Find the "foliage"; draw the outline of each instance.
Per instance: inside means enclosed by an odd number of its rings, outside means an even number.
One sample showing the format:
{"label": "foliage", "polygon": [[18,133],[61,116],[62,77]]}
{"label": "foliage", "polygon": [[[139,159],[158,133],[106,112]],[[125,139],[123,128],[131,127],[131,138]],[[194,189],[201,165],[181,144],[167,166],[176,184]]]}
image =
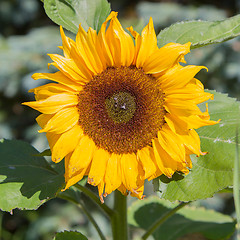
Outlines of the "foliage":
{"label": "foliage", "polygon": [[0,208],[4,211],[11,211],[16,208],[23,209],[36,209],[47,200],[56,196],[57,192],[61,189],[64,183],[63,169],[53,169],[43,157],[37,156],[38,152],[30,145],[21,141],[11,140],[13,141],[6,140],[2,140],[0,144],[0,177],[0,195],[2,196],[0,200]]}
{"label": "foliage", "polygon": [[183,44],[191,41],[191,48],[196,48],[208,45],[209,44],[213,44],[220,43],[225,41],[236,37],[240,35],[240,14],[226,20],[209,22],[210,21],[193,21],[183,22],[177,23],[162,31],[161,31],[157,37],[158,39],[158,46],[161,47],[170,42],[175,42]]}
{"label": "foliage", "polygon": [[[230,236],[233,232],[235,228],[235,224],[234,220],[230,217],[213,211],[214,210],[208,210],[201,208],[197,209],[192,207],[186,207],[183,209],[179,210],[177,214],[174,215],[161,225],[153,235],[155,240],[169,240],[176,239],[183,236],[187,234],[199,233],[208,239],[214,240],[215,239],[224,239]],[[128,212],[129,214],[129,223],[134,226],[142,228],[146,230],[159,219],[159,216],[162,216],[179,204],[172,204],[156,197],[151,197],[146,200],[134,202],[129,208]],[[172,229],[177,229],[176,231],[172,231]]]}
{"label": "foliage", "polygon": [[70,231],[70,232],[65,231],[63,232],[57,233],[56,238],[55,236],[54,240],[87,240],[87,238],[83,235],[81,233],[77,232]]}
{"label": "foliage", "polygon": [[110,13],[110,4],[105,0],[84,0],[72,1],[68,0],[64,1],[58,0],[45,0],[44,3],[45,10],[48,16],[55,22],[60,25],[61,25],[71,32],[77,33],[79,24],[87,31],[89,27],[91,27],[96,30],[99,31],[102,24]]}

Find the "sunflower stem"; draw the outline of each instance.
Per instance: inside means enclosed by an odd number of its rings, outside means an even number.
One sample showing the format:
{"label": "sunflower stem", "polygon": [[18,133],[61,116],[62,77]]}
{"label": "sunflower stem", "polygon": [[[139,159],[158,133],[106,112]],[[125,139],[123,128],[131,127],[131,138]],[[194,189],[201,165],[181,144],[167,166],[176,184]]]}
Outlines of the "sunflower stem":
{"label": "sunflower stem", "polygon": [[127,196],[122,195],[122,193],[117,190],[115,190],[114,195],[114,213],[111,218],[113,240],[127,240],[128,238],[128,233],[127,214]]}
{"label": "sunflower stem", "polygon": [[166,213],[151,226],[146,233],[142,236],[141,240],[146,240],[154,231],[170,217],[173,215],[179,210],[191,202],[183,202],[181,203],[176,207],[172,209]]}
{"label": "sunflower stem", "polygon": [[85,187],[79,184],[75,184],[74,186],[79,190],[85,194],[87,196],[100,207],[100,208],[110,219],[111,217],[114,213],[114,211],[105,204],[100,201],[99,197],[98,197],[91,191]]}
{"label": "sunflower stem", "polygon": [[106,239],[102,232],[100,228],[90,213],[86,208],[82,201],[78,202],[74,199],[70,197],[58,195],[59,198],[66,200],[75,204],[81,209],[88,218],[89,220],[93,225],[98,233],[101,240],[106,240]]}

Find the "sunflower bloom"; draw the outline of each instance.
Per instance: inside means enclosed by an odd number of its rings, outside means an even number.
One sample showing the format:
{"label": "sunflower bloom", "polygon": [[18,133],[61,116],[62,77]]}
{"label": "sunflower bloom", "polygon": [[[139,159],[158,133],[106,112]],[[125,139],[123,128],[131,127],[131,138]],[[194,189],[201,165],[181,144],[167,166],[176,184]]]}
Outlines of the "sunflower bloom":
{"label": "sunflower bloom", "polygon": [[24,103],[42,113],[36,120],[42,129],[38,132],[45,132],[52,152],[52,160],[57,163],[65,158],[65,173],[66,189],[78,182],[87,174],[89,183],[98,187],[99,195],[102,202],[104,197],[117,189],[124,194],[130,192],[133,197],[143,198],[144,183],[145,179],[151,180],[163,174],[170,178],[177,171],[187,174],[192,166],[190,154],[202,155],[199,136],[194,129],[204,126],[216,124],[215,120],[211,122],[208,112],[201,112],[197,105],[209,99],[213,99],[212,94],[204,92],[203,84],[194,77],[204,67],[191,65],[183,66],[179,63],[185,62],[184,57],[190,50],[190,43],[182,44],[170,43],[159,49],[153,23],[151,19],[140,35],[131,28],[128,29],[132,36],[125,31],[118,20],[116,12],[111,12],[98,33],[90,27],[87,33],[80,25],[75,41],[65,36],[61,26],[62,46],[64,56],[56,54],[49,54],[53,65],[59,70],[55,73],[37,73],[33,75],[33,79],[48,79],[54,82],[29,90],[35,94],[36,101]]}

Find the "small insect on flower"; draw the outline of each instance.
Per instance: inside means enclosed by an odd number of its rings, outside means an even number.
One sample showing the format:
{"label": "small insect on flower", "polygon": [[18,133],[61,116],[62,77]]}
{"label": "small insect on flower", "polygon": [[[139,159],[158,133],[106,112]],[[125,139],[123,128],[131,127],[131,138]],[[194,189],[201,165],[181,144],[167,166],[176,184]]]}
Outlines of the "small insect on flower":
{"label": "small insect on flower", "polygon": [[143,198],[144,183],[145,179],[151,180],[163,174],[170,178],[177,171],[187,174],[192,166],[190,154],[202,155],[199,136],[194,129],[204,126],[218,123],[210,120],[208,110],[201,112],[197,105],[209,99],[213,99],[213,95],[205,92],[202,83],[194,77],[204,66],[183,66],[179,63],[185,62],[184,57],[190,50],[190,43],[182,44],[170,43],[159,49],[151,17],[148,24],[143,30],[141,35],[134,31],[132,27],[128,28],[135,40],[123,29],[117,18],[117,12],[111,12],[98,33],[90,27],[87,33],[80,25],[75,41],[65,36],[61,26],[60,30],[63,44],[62,48],[64,56],[56,54],[49,54],[53,62],[51,64],[59,70],[55,73],[37,73],[33,75],[33,79],[48,79],[54,82],[29,90],[35,94],[36,101],[23,103],[43,113],[36,120],[43,129],[38,132],[45,132],[52,152],[52,160],[57,163],[65,158],[65,173],[66,189],[78,182],[87,174],[89,183],[98,187],[99,195],[101,199],[117,189],[124,194],[130,192],[133,197]]}

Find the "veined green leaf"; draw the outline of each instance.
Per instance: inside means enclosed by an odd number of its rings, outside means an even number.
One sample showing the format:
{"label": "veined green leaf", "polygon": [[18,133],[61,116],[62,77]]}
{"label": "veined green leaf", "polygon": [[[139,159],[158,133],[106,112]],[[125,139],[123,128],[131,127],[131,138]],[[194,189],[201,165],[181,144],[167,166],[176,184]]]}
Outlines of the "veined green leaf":
{"label": "veined green leaf", "polygon": [[[207,155],[198,157],[192,155],[193,167],[189,174],[184,177],[174,178],[173,181],[160,181],[162,177],[154,180],[155,186],[155,190],[160,190],[160,194],[162,198],[172,201],[178,200],[183,201],[192,201],[198,199],[204,199],[212,196],[212,195],[220,190],[233,185],[233,173],[235,156],[236,140],[236,128],[240,119],[239,111],[240,103],[234,99],[229,97],[225,94],[221,94],[214,91],[208,91],[214,94],[214,100],[208,102],[210,116],[212,120],[216,120],[221,119],[220,123],[212,126],[206,126],[197,130],[201,140],[201,150],[208,153]],[[203,112],[205,108],[205,102],[199,105]]]}
{"label": "veined green leaf", "polygon": [[11,211],[16,208],[23,209],[37,209],[38,207],[49,199],[55,197],[58,192],[63,187],[64,181],[63,171],[61,172],[54,170],[42,156],[36,156],[40,153],[26,142],[14,140],[2,140],[0,144],[0,209],[4,211]]}
{"label": "veined green leaf", "polygon": [[110,4],[105,0],[48,0],[44,0],[44,7],[47,14],[50,19],[57,24],[62,26],[73,33],[77,33],[78,31],[79,23],[83,27],[86,32],[90,27],[98,31],[110,12]]}
{"label": "veined green leaf", "polygon": [[[230,217],[214,211],[201,208],[198,209],[196,208],[185,206],[172,216],[163,223],[153,234],[154,239],[159,240],[170,240],[177,239],[186,235],[187,234],[199,233],[200,234],[208,239],[214,240],[219,239],[228,239],[228,237],[232,235],[235,229],[235,224],[234,220]],[[128,220],[131,225],[147,230],[153,224],[163,215],[178,205],[179,204],[172,204],[156,197],[151,197],[147,199],[140,201],[136,201],[129,207],[128,212]]]}
{"label": "veined green leaf", "polygon": [[61,232],[57,233],[55,238],[53,239],[56,240],[87,240],[87,239],[84,235],[79,232],[73,231],[63,231],[65,232]]}
{"label": "veined green leaf", "polygon": [[196,48],[211,44],[220,43],[236,37],[240,35],[240,14],[233,17],[220,21],[211,21],[213,22],[205,21],[189,21],[176,23],[165,29],[160,32],[157,37],[158,41],[158,46],[161,47],[170,42],[180,43],[183,44],[188,42],[192,42],[191,48]]}

